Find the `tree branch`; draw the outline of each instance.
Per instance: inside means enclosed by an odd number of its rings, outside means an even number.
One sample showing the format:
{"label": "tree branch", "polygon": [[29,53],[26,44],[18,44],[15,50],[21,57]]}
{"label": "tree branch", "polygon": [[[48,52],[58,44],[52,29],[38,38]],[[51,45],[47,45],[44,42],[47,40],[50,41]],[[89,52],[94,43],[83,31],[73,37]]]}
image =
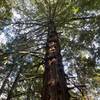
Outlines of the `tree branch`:
{"label": "tree branch", "polygon": [[90,16],[78,17],[74,17],[70,19],[70,21],[81,20],[92,19],[99,18],[100,16],[100,15],[96,15],[98,16]]}

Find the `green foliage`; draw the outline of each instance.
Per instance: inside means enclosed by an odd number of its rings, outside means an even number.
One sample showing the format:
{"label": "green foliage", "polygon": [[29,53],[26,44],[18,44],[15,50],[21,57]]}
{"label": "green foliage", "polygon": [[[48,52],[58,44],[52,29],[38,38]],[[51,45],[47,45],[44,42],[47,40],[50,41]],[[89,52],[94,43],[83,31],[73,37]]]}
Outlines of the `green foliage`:
{"label": "green foliage", "polygon": [[[56,28],[59,35],[59,39],[61,44],[62,56],[64,60],[63,62],[68,64],[67,69],[65,64],[64,63],[65,69],[69,71],[65,73],[70,77],[74,77],[76,74],[75,79],[70,79],[72,82],[68,80],[71,85],[74,82],[73,84],[80,85],[80,84],[84,85],[88,84],[92,89],[92,86],[98,88],[100,81],[100,71],[95,69],[97,69],[97,63],[99,62],[100,58],[99,47],[100,49],[100,33],[99,35],[100,29],[100,22],[99,18],[100,16],[96,17],[95,16],[99,14],[98,12],[99,10],[100,0],[45,0],[32,0],[26,1],[28,2],[30,1],[30,7],[34,7],[31,9],[28,8],[23,0],[17,1],[20,3],[14,5],[11,1],[9,4],[6,0],[1,0],[0,3],[0,20],[4,20],[6,17],[7,19],[11,18],[11,7],[15,7],[16,11],[18,10],[18,13],[26,17],[13,24],[11,28],[16,30],[15,33],[15,40],[11,43],[6,45],[6,47],[0,50],[0,65],[2,70],[0,70],[0,81],[4,82],[5,79],[5,81],[2,93],[6,93],[6,94],[10,92],[12,94],[11,98],[15,100],[24,100],[24,99],[29,97],[29,100],[33,98],[36,100],[40,100],[41,96],[41,93],[44,69],[44,62],[45,48],[48,25],[49,21],[52,20],[56,23],[55,24]],[[14,82],[20,69],[21,67],[21,71],[15,85],[13,89],[11,90],[12,85]],[[75,96],[80,96],[78,95],[82,93],[70,91],[72,92],[70,93]],[[89,89],[85,89],[81,88],[82,91],[85,92],[90,91]],[[80,89],[76,87],[78,90]],[[87,17],[92,16],[89,18]],[[4,12],[2,11],[5,10]]]}
{"label": "green foliage", "polygon": [[11,18],[12,15],[11,10],[11,4],[7,2],[9,1],[4,0],[1,0],[0,3],[0,20],[6,19],[7,17],[7,19]]}

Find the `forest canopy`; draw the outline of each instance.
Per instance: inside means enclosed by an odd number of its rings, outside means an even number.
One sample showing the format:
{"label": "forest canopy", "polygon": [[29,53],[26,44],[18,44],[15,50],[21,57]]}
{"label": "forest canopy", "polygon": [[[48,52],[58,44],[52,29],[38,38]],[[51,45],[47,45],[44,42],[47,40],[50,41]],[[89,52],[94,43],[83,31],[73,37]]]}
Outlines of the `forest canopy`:
{"label": "forest canopy", "polygon": [[100,0],[14,0],[0,0],[0,100],[99,100],[100,98]]}

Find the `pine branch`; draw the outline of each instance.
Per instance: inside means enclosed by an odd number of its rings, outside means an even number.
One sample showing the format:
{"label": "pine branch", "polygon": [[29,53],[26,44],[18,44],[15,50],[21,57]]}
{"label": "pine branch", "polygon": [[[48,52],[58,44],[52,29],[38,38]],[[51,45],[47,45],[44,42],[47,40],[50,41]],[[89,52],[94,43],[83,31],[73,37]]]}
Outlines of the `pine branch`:
{"label": "pine branch", "polygon": [[81,20],[93,19],[98,18],[100,17],[100,15],[96,15],[98,16],[90,16],[78,17],[74,17],[70,19],[70,21]]}
{"label": "pine branch", "polygon": [[68,89],[80,88],[86,87],[86,85],[74,85],[74,87],[69,87]]}
{"label": "pine branch", "polygon": [[20,79],[19,82],[21,82],[25,80],[28,80],[33,79],[31,80],[36,79],[43,78],[43,74],[38,74],[38,75],[26,78]]}

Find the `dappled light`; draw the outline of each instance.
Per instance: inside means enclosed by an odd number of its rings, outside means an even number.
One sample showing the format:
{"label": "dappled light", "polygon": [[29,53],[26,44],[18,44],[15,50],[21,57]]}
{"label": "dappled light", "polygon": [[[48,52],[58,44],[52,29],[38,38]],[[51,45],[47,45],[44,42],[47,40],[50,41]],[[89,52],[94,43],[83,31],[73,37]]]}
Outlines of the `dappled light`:
{"label": "dappled light", "polygon": [[100,0],[0,0],[0,100],[99,100],[100,98]]}

